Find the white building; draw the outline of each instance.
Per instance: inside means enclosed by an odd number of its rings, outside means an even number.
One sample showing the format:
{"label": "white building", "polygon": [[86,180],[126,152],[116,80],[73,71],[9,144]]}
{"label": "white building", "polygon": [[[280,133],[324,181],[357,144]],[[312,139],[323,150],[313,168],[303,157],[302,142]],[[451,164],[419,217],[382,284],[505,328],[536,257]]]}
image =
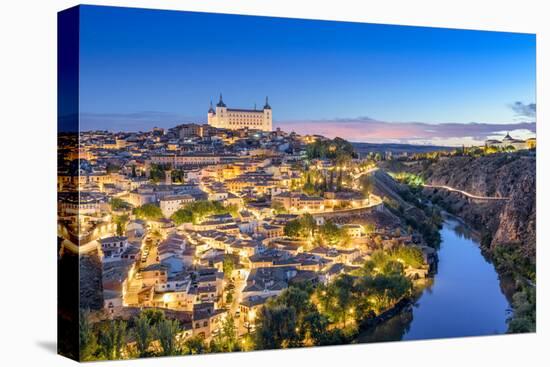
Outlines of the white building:
{"label": "white building", "polygon": [[526,140],[522,140],[513,138],[507,133],[505,137],[501,141],[499,140],[490,139],[485,141],[485,147],[491,147],[491,146],[503,149],[510,147],[512,147],[517,150],[532,149],[536,147],[536,138],[530,138]]}
{"label": "white building", "polygon": [[180,195],[169,195],[160,200],[159,203],[160,208],[164,216],[167,218],[171,217],[174,213],[185,205],[195,200],[193,196],[186,194]]}
{"label": "white building", "polygon": [[272,111],[267,96],[263,109],[241,109],[227,108],[220,93],[220,99],[214,111],[214,109],[211,103],[208,113],[208,124],[217,128],[230,129],[234,130],[247,128],[250,129],[266,131],[272,131]]}
{"label": "white building", "polygon": [[123,252],[125,252],[128,247],[128,238],[124,236],[111,236],[113,237],[104,238],[99,240],[104,257],[104,260],[112,259],[116,259],[120,258]]}

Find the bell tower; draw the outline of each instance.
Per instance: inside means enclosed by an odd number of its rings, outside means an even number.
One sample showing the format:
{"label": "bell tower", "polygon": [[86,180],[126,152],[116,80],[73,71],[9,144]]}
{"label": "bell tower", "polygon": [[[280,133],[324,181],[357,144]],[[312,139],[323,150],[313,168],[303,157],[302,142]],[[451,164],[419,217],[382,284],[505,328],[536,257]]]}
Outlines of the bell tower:
{"label": "bell tower", "polygon": [[272,110],[270,104],[269,106],[268,96],[266,96],[265,103],[263,110],[264,114],[263,119],[263,127],[265,131],[272,131]]}

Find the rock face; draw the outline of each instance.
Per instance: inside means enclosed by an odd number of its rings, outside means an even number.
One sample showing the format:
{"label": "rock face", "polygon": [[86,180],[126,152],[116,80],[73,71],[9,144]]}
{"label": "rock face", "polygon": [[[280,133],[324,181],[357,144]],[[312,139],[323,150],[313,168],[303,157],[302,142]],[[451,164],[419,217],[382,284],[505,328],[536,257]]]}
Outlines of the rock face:
{"label": "rock face", "polygon": [[522,254],[535,264],[536,232],[536,156],[532,153],[517,152],[519,153],[497,154],[479,157],[453,157],[440,159],[434,163],[427,162],[411,167],[411,171],[423,176],[428,184],[449,186],[476,195],[494,197],[508,197],[510,200],[482,202],[484,201],[469,200],[461,194],[447,192],[443,189],[427,190],[434,200],[440,202],[458,215],[462,217],[475,228],[491,234],[492,238],[490,245],[492,247],[502,244],[513,244],[519,246]]}
{"label": "rock face", "polygon": [[80,303],[79,307],[82,309],[98,310],[102,309],[103,305],[102,267],[102,265],[97,252],[93,252],[93,253],[80,256],[79,263],[79,295]]}

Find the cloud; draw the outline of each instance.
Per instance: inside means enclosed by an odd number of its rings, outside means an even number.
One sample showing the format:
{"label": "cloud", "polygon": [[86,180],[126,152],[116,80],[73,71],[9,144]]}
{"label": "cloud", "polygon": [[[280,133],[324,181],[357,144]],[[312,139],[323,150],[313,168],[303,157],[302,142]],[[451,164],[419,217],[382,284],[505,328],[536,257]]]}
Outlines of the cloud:
{"label": "cloud", "polygon": [[294,131],[301,134],[318,134],[330,137],[338,136],[356,142],[427,144],[453,146],[482,144],[487,138],[504,137],[503,131],[509,131],[512,136],[522,137],[533,136],[536,131],[536,122],[520,122],[508,124],[488,123],[450,123],[430,124],[419,122],[391,122],[358,118],[325,120],[287,121],[274,124],[287,131]]}
{"label": "cloud", "polygon": [[81,131],[95,130],[124,131],[144,131],[149,130],[153,127],[163,127],[168,128],[184,122],[203,122],[204,117],[194,117],[181,115],[176,113],[156,111],[139,111],[141,112],[123,113],[95,113],[85,112],[81,113],[79,118]]}
{"label": "cloud", "polygon": [[508,106],[515,112],[517,116],[526,117],[536,117],[536,105],[535,103],[525,104],[523,102],[517,101],[512,104]]}

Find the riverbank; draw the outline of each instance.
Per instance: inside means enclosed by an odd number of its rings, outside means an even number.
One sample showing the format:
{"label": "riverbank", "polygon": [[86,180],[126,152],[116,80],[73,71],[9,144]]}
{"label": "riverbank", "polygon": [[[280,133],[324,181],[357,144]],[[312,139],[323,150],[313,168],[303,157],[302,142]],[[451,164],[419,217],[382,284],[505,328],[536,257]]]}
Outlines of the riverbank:
{"label": "riverbank", "polygon": [[439,263],[438,270],[431,281],[426,284],[424,288],[419,290],[419,296],[402,304],[360,330],[355,342],[372,342],[474,336],[504,334],[507,330],[507,319],[509,315],[510,303],[503,291],[505,280],[500,277],[493,266],[482,254],[475,234],[460,220],[447,217],[440,232],[442,239],[439,255]]}

